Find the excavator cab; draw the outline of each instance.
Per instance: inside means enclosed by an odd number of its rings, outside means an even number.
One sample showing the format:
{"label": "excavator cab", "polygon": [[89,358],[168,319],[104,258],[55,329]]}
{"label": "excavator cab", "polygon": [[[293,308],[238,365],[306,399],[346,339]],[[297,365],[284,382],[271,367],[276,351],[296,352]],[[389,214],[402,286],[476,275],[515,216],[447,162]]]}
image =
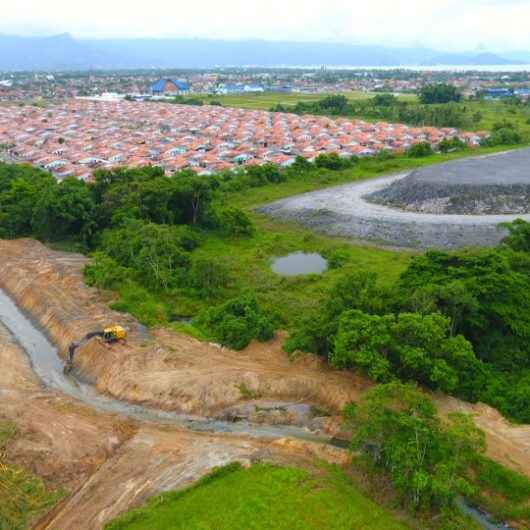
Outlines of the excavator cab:
{"label": "excavator cab", "polygon": [[102,336],[105,341],[110,343],[122,340],[125,340],[126,336],[126,331],[122,326],[114,325],[116,326],[111,326],[104,328]]}

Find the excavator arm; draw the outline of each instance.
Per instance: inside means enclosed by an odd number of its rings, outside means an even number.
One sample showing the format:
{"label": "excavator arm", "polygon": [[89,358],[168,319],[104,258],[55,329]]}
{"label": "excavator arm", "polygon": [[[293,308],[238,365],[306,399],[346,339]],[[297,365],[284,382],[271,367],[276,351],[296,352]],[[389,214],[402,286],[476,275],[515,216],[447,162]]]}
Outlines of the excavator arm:
{"label": "excavator arm", "polygon": [[65,367],[65,372],[69,372],[73,367],[73,363],[76,350],[94,337],[101,337],[105,342],[110,343],[126,339],[126,330],[120,326],[109,326],[103,330],[93,331],[86,334],[80,341],[71,343],[68,350],[68,358]]}

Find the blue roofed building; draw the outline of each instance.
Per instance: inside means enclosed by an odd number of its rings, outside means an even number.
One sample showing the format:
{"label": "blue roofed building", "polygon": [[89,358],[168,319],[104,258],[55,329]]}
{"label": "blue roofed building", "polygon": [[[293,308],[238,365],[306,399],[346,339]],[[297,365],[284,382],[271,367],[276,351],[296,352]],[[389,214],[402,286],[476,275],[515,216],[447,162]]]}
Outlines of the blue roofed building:
{"label": "blue roofed building", "polygon": [[484,91],[485,99],[492,99],[505,98],[512,97],[514,94],[512,89],[508,88],[489,88]]}
{"label": "blue roofed building", "polygon": [[190,88],[189,84],[184,81],[179,80],[165,79],[161,79],[153,84],[150,89],[152,95],[154,96],[173,95],[185,93],[189,92]]}

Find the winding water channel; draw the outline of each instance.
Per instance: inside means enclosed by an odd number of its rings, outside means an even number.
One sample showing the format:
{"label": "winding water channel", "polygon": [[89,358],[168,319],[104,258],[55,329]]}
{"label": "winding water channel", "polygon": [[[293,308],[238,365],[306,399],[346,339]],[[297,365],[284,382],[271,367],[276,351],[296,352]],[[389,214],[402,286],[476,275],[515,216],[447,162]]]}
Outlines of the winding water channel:
{"label": "winding water channel", "polygon": [[5,292],[0,289],[0,321],[8,330],[28,355],[33,369],[46,387],[60,391],[100,411],[116,413],[136,420],[178,425],[194,431],[244,434],[252,436],[269,438],[292,437],[305,440],[326,443],[333,442],[329,437],[316,434],[302,427],[283,425],[268,426],[255,424],[245,421],[231,422],[205,418],[198,416],[180,414],[121,401],[98,393],[92,385],[84,383],[72,376],[64,374],[64,366],[56,348],[52,345],[43,332],[25,315]]}
{"label": "winding water channel", "polygon": [[[285,425],[266,426],[251,423],[246,421],[230,422],[174,413],[152,408],[145,407],[114,399],[98,393],[94,387],[65,374],[64,367],[57,350],[50,342],[43,331],[28,318],[4,291],[0,288],[0,323],[4,325],[28,355],[33,369],[46,387],[66,394],[90,406],[99,411],[115,413],[137,420],[179,425],[193,431],[242,434],[262,438],[277,438],[290,437],[310,441],[339,445],[336,441],[328,437],[322,436],[300,427]],[[485,530],[507,530],[509,526],[494,524],[489,517],[460,499],[459,506],[467,514],[473,517]]]}

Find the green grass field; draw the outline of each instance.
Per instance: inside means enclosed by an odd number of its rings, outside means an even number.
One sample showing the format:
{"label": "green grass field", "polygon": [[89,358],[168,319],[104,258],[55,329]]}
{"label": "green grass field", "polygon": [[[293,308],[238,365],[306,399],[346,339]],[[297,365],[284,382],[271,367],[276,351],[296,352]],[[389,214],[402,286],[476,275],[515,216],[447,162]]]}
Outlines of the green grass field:
{"label": "green grass field", "polygon": [[265,464],[256,464],[246,470],[236,464],[221,469],[186,490],[168,493],[149,501],[146,506],[128,513],[106,526],[106,530],[309,530],[361,530],[406,530],[407,526],[363,495],[349,478],[338,469],[323,470],[316,476],[307,471],[291,467],[281,467]]}
{"label": "green grass field", "polygon": [[509,105],[500,101],[469,101],[464,104],[470,107],[473,113],[480,112],[483,116],[481,120],[475,128],[478,130],[484,130],[488,131],[492,129],[495,123],[506,121],[514,123],[522,133],[530,137],[530,105],[520,106]]}
{"label": "green grass field", "polygon": [[[196,95],[200,99],[204,99],[205,103],[210,103],[213,101],[221,102],[224,106],[253,109],[267,110],[279,104],[293,106],[299,102],[315,102],[329,95],[326,93],[311,94],[301,93],[280,93],[264,92],[266,93],[248,94],[224,95],[215,96],[203,95]],[[350,100],[368,99],[374,97],[375,93],[355,91],[340,93],[346,96]],[[413,101],[417,99],[415,95],[411,94],[399,95],[399,99]]]}
{"label": "green grass field", "polygon": [[[387,160],[363,159],[354,169],[318,172],[308,178],[292,179],[283,182],[226,194],[222,199],[248,212],[255,224],[257,230],[253,236],[240,238],[221,237],[210,231],[194,254],[224,263],[231,273],[232,280],[228,288],[214,298],[206,298],[189,289],[179,289],[166,293],[154,293],[134,285],[125,284],[119,291],[120,297],[113,307],[118,310],[130,313],[147,325],[170,325],[178,330],[203,338],[192,325],[173,322],[180,317],[193,317],[205,308],[219,304],[247,290],[253,290],[265,310],[278,316],[278,327],[289,330],[299,316],[309,308],[319,305],[328,290],[339,277],[349,271],[359,270],[377,273],[380,283],[388,285],[393,283],[405,268],[414,253],[410,251],[386,249],[360,242],[319,234],[294,223],[281,222],[266,217],[254,211],[258,206],[281,198],[326,187],[402,171],[408,169],[469,156],[474,151],[465,151],[445,155],[437,154],[424,158],[410,158],[402,156]],[[320,275],[285,277],[273,273],[270,266],[272,259],[295,251],[318,252],[327,257],[340,251],[344,262],[343,266]],[[491,153],[504,148],[480,149],[480,154]]]}

